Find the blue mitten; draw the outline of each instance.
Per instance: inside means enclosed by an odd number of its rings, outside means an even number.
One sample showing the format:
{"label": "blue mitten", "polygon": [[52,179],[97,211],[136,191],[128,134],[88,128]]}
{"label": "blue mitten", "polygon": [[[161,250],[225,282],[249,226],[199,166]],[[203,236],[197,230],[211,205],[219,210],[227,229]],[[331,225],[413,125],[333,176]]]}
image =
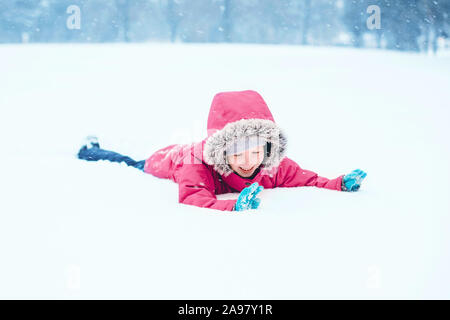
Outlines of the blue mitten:
{"label": "blue mitten", "polygon": [[363,171],[359,169],[355,169],[357,170],[354,170],[350,173],[344,176],[342,180],[342,190],[351,192],[356,191],[360,188],[360,185],[362,181],[366,176],[367,174]]}
{"label": "blue mitten", "polygon": [[260,203],[260,199],[255,197],[257,194],[264,189],[263,186],[259,186],[257,182],[256,182],[251,185],[250,186],[243,189],[240,194],[234,208],[235,211],[241,211],[251,209],[257,209]]}

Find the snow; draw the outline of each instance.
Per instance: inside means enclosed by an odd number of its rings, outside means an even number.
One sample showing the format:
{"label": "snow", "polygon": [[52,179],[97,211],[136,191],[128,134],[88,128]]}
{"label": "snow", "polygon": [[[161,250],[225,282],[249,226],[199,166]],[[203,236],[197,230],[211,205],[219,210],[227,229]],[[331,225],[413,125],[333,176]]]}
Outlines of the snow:
{"label": "snow", "polygon": [[[450,58],[381,51],[285,46],[237,45],[102,44],[96,45],[69,44],[65,45],[1,45],[0,50],[0,133],[2,144],[0,155],[0,298],[248,299],[355,298],[361,299],[418,298],[450,298],[450,221],[449,90]],[[276,120],[288,135],[288,156],[304,167],[330,179],[359,168],[368,173],[359,192],[348,193],[309,187],[262,190],[260,209],[239,213],[224,212],[178,204],[178,186],[172,182],[144,174],[133,168],[102,161],[95,163],[77,160],[75,156],[84,137],[90,134],[98,135],[101,147],[118,151],[139,160],[172,143],[201,140],[206,134],[206,120],[213,95],[219,91],[255,89],[266,99]],[[237,194],[227,194],[220,199],[237,198]]]}

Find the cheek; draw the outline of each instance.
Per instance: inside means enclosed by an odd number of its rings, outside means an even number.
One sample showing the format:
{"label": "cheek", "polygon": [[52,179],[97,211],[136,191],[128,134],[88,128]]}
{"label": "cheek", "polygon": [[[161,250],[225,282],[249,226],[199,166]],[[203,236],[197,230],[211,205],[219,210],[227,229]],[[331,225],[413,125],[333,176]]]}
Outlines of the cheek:
{"label": "cheek", "polygon": [[255,164],[259,164],[257,165],[261,164],[264,158],[263,154],[261,153],[257,155],[256,155],[252,158],[252,162]]}
{"label": "cheek", "polygon": [[258,164],[261,164],[262,163],[264,159],[264,155],[260,155],[258,159]]}

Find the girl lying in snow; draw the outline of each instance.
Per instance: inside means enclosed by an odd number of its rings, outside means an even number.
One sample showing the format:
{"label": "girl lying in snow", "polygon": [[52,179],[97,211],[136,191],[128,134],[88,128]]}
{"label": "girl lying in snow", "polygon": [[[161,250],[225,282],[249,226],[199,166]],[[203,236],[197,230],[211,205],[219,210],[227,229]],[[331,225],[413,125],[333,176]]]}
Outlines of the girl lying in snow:
{"label": "girl lying in snow", "polygon": [[[312,186],[342,191],[357,191],[366,173],[358,169],[334,179],[329,179],[319,176],[314,172],[302,169],[297,163],[285,156],[287,140],[284,134],[277,125],[266,103],[257,92],[250,90],[243,91],[223,92],[215,95],[210,109],[207,126],[207,137],[201,142],[183,145],[174,144],[157,151],[146,160],[137,161],[112,151],[101,149],[95,137],[91,137],[90,141],[79,150],[78,158],[89,161],[106,160],[124,163],[160,178],[170,179],[179,184],[179,203],[221,210],[238,211],[258,208],[261,200],[255,196],[264,188]],[[240,195],[237,200],[218,200],[215,195],[239,191]]]}

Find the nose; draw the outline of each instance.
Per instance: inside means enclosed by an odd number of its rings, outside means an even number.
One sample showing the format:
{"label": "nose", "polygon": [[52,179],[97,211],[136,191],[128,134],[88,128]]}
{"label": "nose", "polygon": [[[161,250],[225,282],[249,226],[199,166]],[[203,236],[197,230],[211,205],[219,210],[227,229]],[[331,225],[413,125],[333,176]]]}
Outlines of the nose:
{"label": "nose", "polygon": [[239,165],[244,169],[246,170],[251,168],[253,165],[253,163],[252,158],[251,160],[248,152],[245,152],[244,156],[242,160]]}

